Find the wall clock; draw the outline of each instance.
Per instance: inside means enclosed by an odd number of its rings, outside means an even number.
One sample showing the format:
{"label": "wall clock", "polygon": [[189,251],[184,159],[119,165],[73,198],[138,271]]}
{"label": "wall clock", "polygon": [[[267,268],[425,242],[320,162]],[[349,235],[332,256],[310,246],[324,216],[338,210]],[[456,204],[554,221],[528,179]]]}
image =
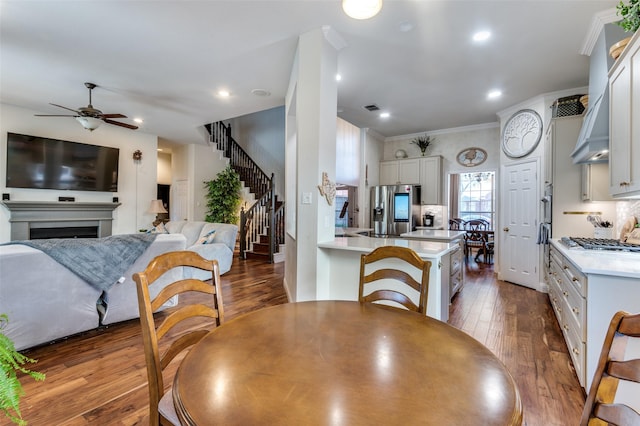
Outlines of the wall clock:
{"label": "wall clock", "polygon": [[483,163],[486,159],[487,155],[486,151],[480,148],[475,147],[471,147],[463,150],[458,153],[456,157],[457,162],[462,165],[466,167],[473,167]]}
{"label": "wall clock", "polygon": [[524,109],[513,114],[508,120],[503,129],[501,145],[504,153],[511,158],[518,158],[526,156],[536,148],[542,136],[542,120],[536,111],[529,109]]}

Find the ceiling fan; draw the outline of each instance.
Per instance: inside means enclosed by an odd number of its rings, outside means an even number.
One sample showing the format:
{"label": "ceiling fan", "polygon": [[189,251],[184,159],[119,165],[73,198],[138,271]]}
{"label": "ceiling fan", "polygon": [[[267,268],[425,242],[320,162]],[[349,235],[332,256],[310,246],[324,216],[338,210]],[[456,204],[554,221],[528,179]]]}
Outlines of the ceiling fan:
{"label": "ceiling fan", "polygon": [[133,130],[138,129],[138,126],[111,120],[115,118],[127,118],[127,116],[120,114],[105,114],[92,106],[92,91],[97,85],[93,83],[85,82],[84,84],[89,90],[89,104],[85,107],[79,107],[77,110],[59,105],[51,103],[51,105],[71,111],[75,113],[74,115],[52,115],[36,114],[36,116],[47,117],[74,117],[87,130],[92,131],[99,127],[102,120],[106,123],[128,128]]}

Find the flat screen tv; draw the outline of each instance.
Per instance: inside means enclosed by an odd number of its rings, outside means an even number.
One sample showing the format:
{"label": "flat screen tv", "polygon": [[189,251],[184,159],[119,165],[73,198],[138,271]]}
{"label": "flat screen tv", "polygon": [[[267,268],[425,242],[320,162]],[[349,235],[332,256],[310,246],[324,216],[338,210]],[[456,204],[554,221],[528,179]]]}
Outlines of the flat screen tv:
{"label": "flat screen tv", "polygon": [[8,133],[7,140],[6,171],[6,187],[21,188],[117,192],[118,172],[119,149],[13,133]]}

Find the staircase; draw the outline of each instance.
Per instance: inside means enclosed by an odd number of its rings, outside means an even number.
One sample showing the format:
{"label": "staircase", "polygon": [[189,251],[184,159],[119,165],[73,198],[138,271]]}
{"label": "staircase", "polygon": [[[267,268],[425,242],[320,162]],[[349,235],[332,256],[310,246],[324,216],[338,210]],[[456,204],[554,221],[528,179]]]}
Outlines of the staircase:
{"label": "staircase", "polygon": [[257,201],[248,209],[242,208],[240,216],[239,244],[240,248],[240,257],[244,259],[251,258],[259,258],[271,263],[284,260],[284,256],[279,254],[284,243],[284,202],[278,201],[274,191],[274,175],[268,176],[238,144],[231,136],[231,126],[220,122],[205,125],[210,135],[210,142],[228,158],[232,167],[239,175],[245,186],[254,194]]}

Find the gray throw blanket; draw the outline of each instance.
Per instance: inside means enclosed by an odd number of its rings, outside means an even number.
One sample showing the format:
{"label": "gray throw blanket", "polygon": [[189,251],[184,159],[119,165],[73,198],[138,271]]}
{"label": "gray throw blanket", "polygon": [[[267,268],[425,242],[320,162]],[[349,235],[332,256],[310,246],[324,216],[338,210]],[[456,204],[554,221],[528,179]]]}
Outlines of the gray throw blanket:
{"label": "gray throw blanket", "polygon": [[[36,240],[14,241],[5,244],[20,244],[29,246],[45,253],[64,266],[98,290],[106,291],[120,279],[127,270],[155,239],[158,234],[127,234],[98,238],[40,239]],[[33,268],[38,268],[38,265],[32,265]]]}

